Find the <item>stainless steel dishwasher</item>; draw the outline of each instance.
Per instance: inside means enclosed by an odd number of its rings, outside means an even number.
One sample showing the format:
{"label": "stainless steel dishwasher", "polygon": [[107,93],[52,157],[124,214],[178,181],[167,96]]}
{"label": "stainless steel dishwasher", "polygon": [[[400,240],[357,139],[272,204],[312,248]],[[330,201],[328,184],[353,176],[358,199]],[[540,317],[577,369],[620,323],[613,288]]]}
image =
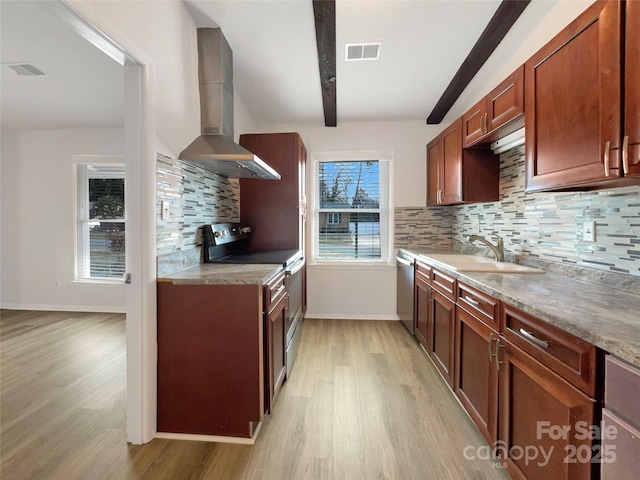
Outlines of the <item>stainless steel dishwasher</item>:
{"label": "stainless steel dishwasher", "polygon": [[414,260],[411,256],[399,251],[396,256],[397,276],[397,314],[402,322],[413,336],[414,332]]}

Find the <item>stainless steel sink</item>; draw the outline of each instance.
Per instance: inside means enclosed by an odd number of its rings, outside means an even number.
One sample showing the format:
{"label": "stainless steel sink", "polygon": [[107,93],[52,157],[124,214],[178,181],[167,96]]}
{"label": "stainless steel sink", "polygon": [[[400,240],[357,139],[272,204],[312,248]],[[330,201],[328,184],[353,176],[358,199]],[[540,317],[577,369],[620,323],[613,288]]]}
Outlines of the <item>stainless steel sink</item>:
{"label": "stainless steel sink", "polygon": [[443,265],[454,271],[463,272],[511,273],[544,273],[544,270],[534,268],[509,262],[498,262],[492,259],[473,255],[458,254],[431,254],[429,255],[422,255],[426,258]]}

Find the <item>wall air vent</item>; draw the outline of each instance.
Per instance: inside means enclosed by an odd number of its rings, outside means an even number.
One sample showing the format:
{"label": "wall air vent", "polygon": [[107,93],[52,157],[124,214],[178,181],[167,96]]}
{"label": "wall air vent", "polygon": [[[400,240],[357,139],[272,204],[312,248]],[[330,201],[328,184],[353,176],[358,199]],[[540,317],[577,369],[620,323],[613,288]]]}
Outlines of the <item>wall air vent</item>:
{"label": "wall air vent", "polygon": [[379,59],[382,43],[380,42],[371,42],[367,43],[361,43],[345,44],[345,60],[348,61],[375,60]]}
{"label": "wall air vent", "polygon": [[2,64],[5,66],[14,71],[17,75],[22,76],[43,76],[47,74],[32,64],[24,62],[19,63],[8,63]]}

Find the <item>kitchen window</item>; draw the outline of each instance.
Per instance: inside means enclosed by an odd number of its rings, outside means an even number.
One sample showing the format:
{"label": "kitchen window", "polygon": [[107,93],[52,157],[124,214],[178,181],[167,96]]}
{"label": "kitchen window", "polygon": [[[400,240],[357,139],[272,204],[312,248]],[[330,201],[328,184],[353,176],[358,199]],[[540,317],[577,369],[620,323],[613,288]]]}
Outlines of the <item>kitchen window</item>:
{"label": "kitchen window", "polygon": [[390,237],[389,219],[390,155],[355,155],[351,153],[337,153],[329,155],[313,155],[321,158],[315,163],[314,228],[314,259],[320,262],[329,261],[388,261]]}
{"label": "kitchen window", "polygon": [[77,164],[77,223],[76,276],[77,280],[121,280],[125,272],[125,239],[126,225],[124,188],[125,184],[125,164]]}

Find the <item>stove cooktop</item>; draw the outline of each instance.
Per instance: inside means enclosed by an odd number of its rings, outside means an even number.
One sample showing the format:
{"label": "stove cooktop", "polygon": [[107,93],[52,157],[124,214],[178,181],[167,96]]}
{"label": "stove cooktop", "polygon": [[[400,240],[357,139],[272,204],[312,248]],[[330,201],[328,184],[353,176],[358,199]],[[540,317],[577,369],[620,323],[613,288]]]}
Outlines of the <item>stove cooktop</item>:
{"label": "stove cooktop", "polygon": [[301,256],[301,252],[296,249],[289,249],[285,250],[254,250],[241,253],[236,253],[210,261],[214,263],[251,264],[279,264],[286,266],[294,262]]}

